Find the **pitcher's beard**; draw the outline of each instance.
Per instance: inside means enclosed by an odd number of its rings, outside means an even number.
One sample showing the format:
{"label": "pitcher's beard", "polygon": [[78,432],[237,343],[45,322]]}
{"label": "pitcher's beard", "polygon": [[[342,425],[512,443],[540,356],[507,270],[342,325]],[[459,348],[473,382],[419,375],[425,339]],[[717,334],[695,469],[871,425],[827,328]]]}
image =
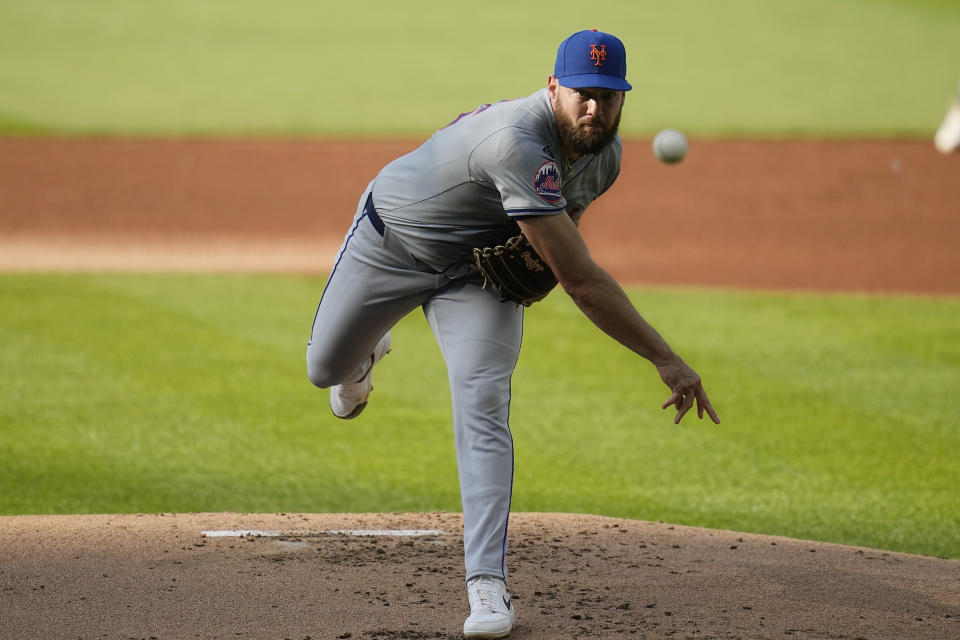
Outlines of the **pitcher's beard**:
{"label": "pitcher's beard", "polygon": [[555,121],[562,146],[577,155],[594,154],[599,152],[612,142],[617,134],[620,121],[620,116],[622,112],[617,115],[611,126],[600,130],[590,131],[579,129],[571,119],[555,110]]}

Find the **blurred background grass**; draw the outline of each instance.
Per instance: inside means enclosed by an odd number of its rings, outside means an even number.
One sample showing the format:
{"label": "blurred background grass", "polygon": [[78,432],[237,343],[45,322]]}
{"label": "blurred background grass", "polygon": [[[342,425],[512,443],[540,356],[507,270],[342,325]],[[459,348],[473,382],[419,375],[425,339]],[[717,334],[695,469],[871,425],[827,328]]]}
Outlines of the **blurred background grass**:
{"label": "blurred background grass", "polygon": [[167,0],[34,0],[0,3],[0,133],[134,135],[420,136],[483,102],[526,95],[543,86],[560,40],[578,29],[595,27],[617,33],[628,47],[629,77],[635,87],[626,106],[623,133],[643,137],[670,125],[696,136],[930,137],[960,80],[960,4],[954,0],[746,0],[608,1],[600,5],[557,0],[548,4],[502,0],[477,3],[428,1],[346,3],[309,0]]}
{"label": "blurred background grass", "polygon": [[[959,431],[960,333],[958,300],[861,296],[794,295],[644,288],[630,290],[634,301],[700,371],[723,419],[721,426],[689,417],[678,427],[660,406],[668,394],[652,367],[598,332],[564,295],[554,294],[527,314],[524,350],[515,375],[511,418],[516,446],[515,510],[581,512],[781,535],[960,558]],[[0,367],[5,373],[0,397],[0,514],[200,511],[335,512],[460,510],[446,377],[438,349],[421,313],[411,314],[394,329],[394,352],[377,367],[373,399],[362,420],[339,421],[330,414],[326,394],[306,381],[303,353],[323,279],[306,277],[178,274],[0,274]]]}

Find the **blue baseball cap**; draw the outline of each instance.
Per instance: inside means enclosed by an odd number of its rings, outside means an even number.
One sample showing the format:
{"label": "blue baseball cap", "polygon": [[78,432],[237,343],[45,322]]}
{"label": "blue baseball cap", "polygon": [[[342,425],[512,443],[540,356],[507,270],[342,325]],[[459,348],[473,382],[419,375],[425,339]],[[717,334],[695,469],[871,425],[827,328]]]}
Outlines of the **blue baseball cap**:
{"label": "blue baseball cap", "polygon": [[592,29],[575,33],[562,42],[559,47],[555,64],[554,75],[562,86],[573,88],[602,88],[627,91],[633,88],[626,80],[626,60],[625,47],[619,39],[612,35]]}

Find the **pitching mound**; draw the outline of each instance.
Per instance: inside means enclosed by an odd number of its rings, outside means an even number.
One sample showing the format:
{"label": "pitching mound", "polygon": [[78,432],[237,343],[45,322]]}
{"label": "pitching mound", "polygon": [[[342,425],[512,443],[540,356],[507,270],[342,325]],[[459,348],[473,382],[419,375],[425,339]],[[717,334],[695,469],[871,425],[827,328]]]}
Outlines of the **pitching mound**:
{"label": "pitching mound", "polygon": [[[467,609],[463,580],[460,514],[218,514],[71,516],[20,516],[0,518],[0,607],[3,638],[353,638],[458,638]],[[960,562],[794,540],[602,517],[555,514],[514,514],[511,520],[510,587],[517,604],[517,624],[512,639],[604,638],[845,639],[943,639],[960,637]]]}

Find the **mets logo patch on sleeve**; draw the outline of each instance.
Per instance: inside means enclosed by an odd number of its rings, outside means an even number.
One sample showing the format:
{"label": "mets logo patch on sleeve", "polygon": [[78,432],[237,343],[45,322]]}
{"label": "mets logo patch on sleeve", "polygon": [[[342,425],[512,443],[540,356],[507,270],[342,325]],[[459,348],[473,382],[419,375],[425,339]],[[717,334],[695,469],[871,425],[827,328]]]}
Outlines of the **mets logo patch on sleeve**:
{"label": "mets logo patch on sleeve", "polygon": [[547,161],[540,166],[534,179],[534,188],[537,194],[541,199],[549,204],[556,204],[560,202],[562,198],[561,187],[561,173],[559,167],[555,161]]}

